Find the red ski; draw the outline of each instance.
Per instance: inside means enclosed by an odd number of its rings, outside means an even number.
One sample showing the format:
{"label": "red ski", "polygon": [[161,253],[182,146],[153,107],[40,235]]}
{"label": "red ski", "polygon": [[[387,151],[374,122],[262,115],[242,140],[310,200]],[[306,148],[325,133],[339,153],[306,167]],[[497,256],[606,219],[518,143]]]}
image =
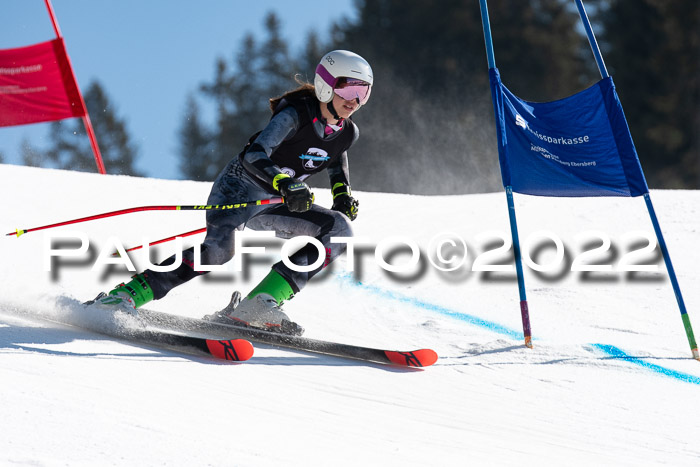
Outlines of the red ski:
{"label": "red ski", "polygon": [[414,367],[423,367],[432,365],[437,361],[438,357],[437,353],[431,349],[422,349],[418,350],[405,352],[397,351],[385,351],[386,356],[393,364]]}
{"label": "red ski", "polygon": [[187,353],[193,353],[202,354],[219,359],[231,361],[245,361],[250,359],[254,353],[254,348],[250,341],[241,338],[225,339],[220,340],[179,334],[158,330],[129,330],[128,334],[124,335],[119,335],[118,337],[163,347]]}
{"label": "red ski", "polygon": [[431,349],[423,349],[407,351],[395,351],[314,339],[261,330],[254,328],[223,324],[164,313],[141,309],[138,314],[138,318],[149,324],[181,331],[204,333],[226,339],[233,339],[240,338],[254,342],[268,344],[295,350],[310,352],[347,358],[408,367],[426,367],[434,364],[438,359],[437,353]]}

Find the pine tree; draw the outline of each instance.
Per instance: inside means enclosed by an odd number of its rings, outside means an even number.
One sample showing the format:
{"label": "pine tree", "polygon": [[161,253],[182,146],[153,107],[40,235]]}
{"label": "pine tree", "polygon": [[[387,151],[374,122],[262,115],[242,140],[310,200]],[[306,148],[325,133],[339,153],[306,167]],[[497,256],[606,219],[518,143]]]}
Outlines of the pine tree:
{"label": "pine tree", "polygon": [[323,54],[330,50],[327,46],[322,43],[316,31],[312,30],[307,33],[304,47],[296,61],[296,72],[295,77],[304,82],[313,83],[315,75],[315,70]]}
{"label": "pine tree", "polygon": [[[227,124],[233,127],[229,130],[232,137],[228,148],[234,147],[237,153],[245,144],[250,136],[262,128],[270,116],[267,103],[268,97],[265,93],[265,78],[262,72],[261,62],[266,59],[266,51],[259,46],[252,35],[248,35],[244,39],[242,47],[235,60],[235,72],[232,77],[232,83],[228,91],[234,109],[227,117]],[[223,129],[224,125],[219,125]]]}
{"label": "pine tree", "polygon": [[602,2],[599,18],[604,32],[599,37],[609,73],[613,76],[650,187],[683,188],[700,188],[700,65],[700,3],[696,0],[643,0],[632,2],[617,0],[606,0]]}
{"label": "pine tree", "polygon": [[43,165],[44,155],[38,149],[31,145],[28,139],[23,138],[21,145],[21,152],[22,164],[26,166],[35,167],[40,167]]}
{"label": "pine tree", "polygon": [[259,50],[260,66],[259,72],[260,76],[260,90],[267,98],[280,95],[289,89],[290,85],[293,81],[295,64],[292,61],[286,42],[280,35],[281,24],[277,16],[273,13],[269,13],[265,19],[265,23],[266,37]]}
{"label": "pine tree", "polygon": [[187,99],[187,106],[184,120],[179,132],[180,140],[180,171],[188,180],[212,180],[220,170],[213,162],[211,155],[214,149],[211,138],[201,122],[199,105],[194,97],[191,94]]}
{"label": "pine tree", "polygon": [[[130,140],[124,120],[118,117],[105,91],[99,82],[93,81],[88,87],[84,97],[105,166],[108,173],[141,176],[141,174],[134,166],[137,150]],[[82,171],[95,171],[95,159],[81,118],[66,121],[59,121],[51,123],[49,136],[52,146],[46,153],[47,158],[58,168]]]}
{"label": "pine tree", "polygon": [[[280,35],[280,21],[273,12],[265,17],[265,36],[263,42],[259,43],[252,34],[247,34],[242,41],[239,51],[235,56],[231,67],[221,58],[217,60],[213,82],[201,84],[200,91],[209,101],[214,103],[216,111],[216,121],[213,128],[208,129],[199,121],[200,128],[196,132],[191,128],[181,135],[180,157],[187,158],[190,153],[200,154],[206,159],[201,162],[201,167],[182,173],[189,178],[213,180],[218,172],[234,157],[241,151],[252,135],[263,128],[271,116],[269,108],[268,100],[296,86],[294,79],[295,62],[291,57],[285,40]],[[186,115],[181,128],[188,128],[190,115]],[[206,142],[200,139],[198,135],[207,135],[210,140]],[[182,167],[186,167],[189,162],[183,161]]]}
{"label": "pine tree", "polygon": [[[204,130],[210,135],[211,141],[205,144],[212,147],[212,151],[207,153],[210,160],[205,164],[221,167],[227,162],[227,156],[231,156],[229,152],[235,143],[235,134],[236,129],[230,117],[234,110],[230,101],[229,90],[233,80],[229,76],[227,63],[220,57],[216,64],[215,78],[213,84],[203,84],[199,90],[214,103],[216,111],[216,128],[211,130]],[[197,175],[189,174],[195,179],[213,180],[214,176],[207,172],[201,172]],[[192,147],[197,142],[186,142]]]}
{"label": "pine tree", "polygon": [[498,68],[510,89],[522,98],[535,101],[551,101],[570,95],[587,87],[597,80],[595,62],[591,57],[586,38],[581,32],[579,16],[571,0],[544,0],[525,2],[517,0],[490,0],[489,5],[492,12],[491,16],[495,54]]}

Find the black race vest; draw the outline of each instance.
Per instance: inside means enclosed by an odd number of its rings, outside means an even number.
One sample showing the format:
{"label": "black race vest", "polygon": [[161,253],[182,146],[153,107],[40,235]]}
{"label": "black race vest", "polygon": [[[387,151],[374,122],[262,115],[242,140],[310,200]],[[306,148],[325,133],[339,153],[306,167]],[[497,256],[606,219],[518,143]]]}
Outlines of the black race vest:
{"label": "black race vest", "polygon": [[[327,168],[331,163],[335,161],[351,146],[354,136],[354,124],[349,120],[345,120],[342,130],[334,132],[327,139],[319,137],[317,132],[314,128],[314,120],[323,135],[324,126],[320,113],[317,99],[305,97],[288,101],[288,105],[292,106],[297,112],[299,120],[299,128],[292,138],[281,143],[279,147],[271,153],[270,158],[284,173],[301,180]],[[252,136],[250,142],[244,150],[241,157],[247,150],[259,133]],[[282,110],[286,106],[280,104],[273,115]]]}

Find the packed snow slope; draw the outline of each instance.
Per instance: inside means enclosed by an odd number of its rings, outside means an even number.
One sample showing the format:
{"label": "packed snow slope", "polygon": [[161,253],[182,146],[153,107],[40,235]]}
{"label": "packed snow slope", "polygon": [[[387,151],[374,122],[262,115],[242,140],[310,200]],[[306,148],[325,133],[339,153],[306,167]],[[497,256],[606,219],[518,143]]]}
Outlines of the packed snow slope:
{"label": "packed snow slope", "polygon": [[[361,210],[352,227],[365,244],[356,248],[351,262],[345,254],[284,307],[291,317],[305,326],[308,337],[400,350],[431,347],[441,356],[436,365],[418,371],[256,345],[255,357],[243,364],[228,363],[111,338],[98,331],[127,318],[91,314],[78,304],[130,277],[123,259],[109,256],[117,244],[129,247],[204,227],[204,213],[188,211],[143,212],[0,239],[0,379],[2,383],[0,465],[239,465],[244,466],[327,465],[699,465],[700,363],[692,359],[675,298],[657,249],[645,252],[653,233],[643,200],[637,198],[553,199],[515,195],[520,237],[533,264],[524,268],[535,348],[524,348],[517,283],[513,271],[479,271],[513,266],[501,238],[510,238],[505,194],[432,197],[357,192]],[[204,204],[211,184],[99,175],[0,165],[1,233],[137,206]],[[248,291],[282,255],[282,240],[257,240],[245,246],[265,248],[264,253],[247,254],[240,273],[231,266],[183,285],[146,308],[196,318],[225,306],[233,289]],[[700,332],[699,191],[652,191],[652,195],[692,321]],[[169,241],[149,252],[154,263],[174,254],[178,245]],[[85,254],[51,259],[51,248],[64,253],[79,248],[81,234],[90,244]],[[658,268],[657,272],[622,272],[625,263]],[[318,203],[330,206],[329,190],[315,189]],[[130,256],[139,272],[145,265],[145,258],[137,251]],[[578,272],[571,269],[592,264],[609,271]],[[202,235],[185,238],[181,248],[202,242]],[[404,271],[391,273],[376,257]],[[468,259],[458,266],[463,249],[467,245]],[[451,234],[456,246],[441,242]]]}

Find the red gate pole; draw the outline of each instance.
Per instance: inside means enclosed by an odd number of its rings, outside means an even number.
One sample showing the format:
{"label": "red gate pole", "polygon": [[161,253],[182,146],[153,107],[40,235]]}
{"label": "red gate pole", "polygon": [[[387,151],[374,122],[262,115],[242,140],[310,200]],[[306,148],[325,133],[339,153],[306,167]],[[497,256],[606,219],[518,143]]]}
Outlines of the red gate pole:
{"label": "red gate pole", "polygon": [[[83,111],[83,121],[87,134],[89,138],[99,173],[106,174],[105,168],[101,154],[90,118],[82,94],[75,78],[75,74],[67,52],[66,53],[66,57],[67,63],[74,81],[76,81],[76,87]],[[54,13],[50,0],[44,0],[55,32],[58,39],[62,38],[59,26]]]}

